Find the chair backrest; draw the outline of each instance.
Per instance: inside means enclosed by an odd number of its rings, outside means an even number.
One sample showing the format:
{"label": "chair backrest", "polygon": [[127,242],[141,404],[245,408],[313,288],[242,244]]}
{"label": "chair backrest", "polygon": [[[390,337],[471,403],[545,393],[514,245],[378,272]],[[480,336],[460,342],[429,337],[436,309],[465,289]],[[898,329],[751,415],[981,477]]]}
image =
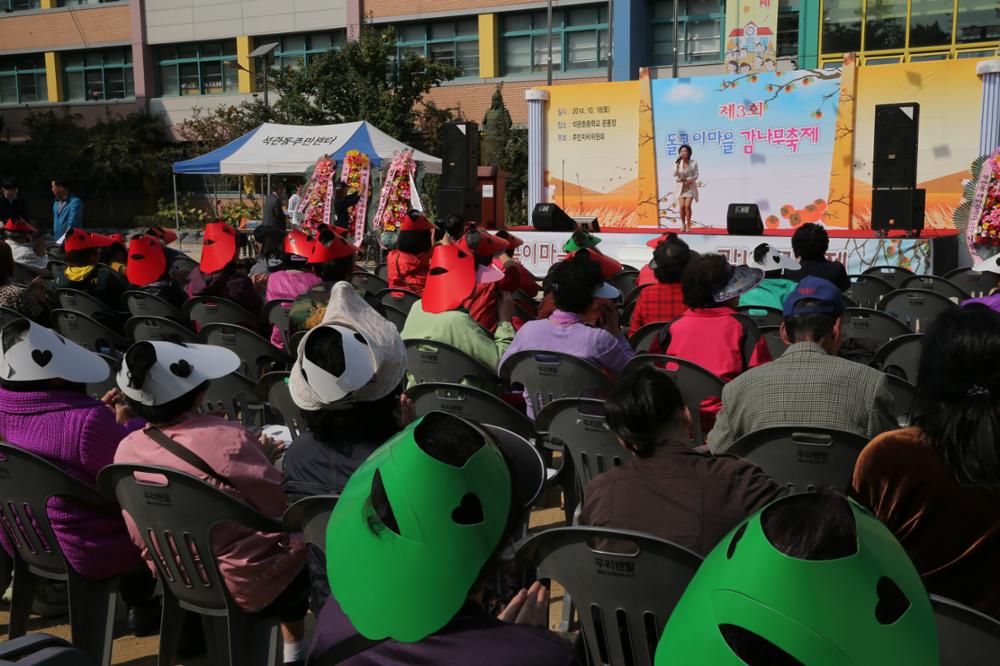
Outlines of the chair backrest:
{"label": "chair backrest", "polygon": [[912,384],[916,385],[918,376],[922,334],[907,334],[893,339],[881,346],[876,352],[873,365],[887,374],[894,375],[903,379]]}
{"label": "chair backrest", "polygon": [[48,265],[48,267],[53,277],[57,279],[62,276],[63,276],[68,265],[66,261],[54,258],[50,258]]}
{"label": "chair backrest", "polygon": [[15,284],[27,285],[40,275],[39,272],[21,263],[13,262],[13,274],[12,279]]}
{"label": "chair backrest", "polygon": [[896,337],[913,333],[903,321],[888,313],[864,308],[847,308],[846,313],[848,321],[842,327],[843,337],[849,338],[873,340],[882,344]]}
{"label": "chair backrest", "polygon": [[850,298],[861,308],[875,309],[883,297],[893,290],[893,285],[878,275],[867,273],[863,275],[850,275],[851,287],[844,293]]}
{"label": "chair backrest", "polygon": [[902,284],[902,288],[907,289],[920,289],[935,292],[949,299],[958,304],[972,296],[969,293],[946,278],[932,275],[914,275],[905,279]]}
{"label": "chair backrest", "polygon": [[420,300],[420,296],[410,290],[398,288],[389,288],[378,292],[375,296],[386,306],[390,306],[400,310],[408,314],[412,305]]}
{"label": "chair backrest", "polygon": [[87,293],[79,290],[67,288],[59,288],[53,292],[59,304],[60,308],[84,314],[104,323],[111,323],[121,319],[121,314],[101,301]]}
{"label": "chair backrest", "polygon": [[26,318],[22,314],[14,310],[0,307],[0,329],[8,323],[17,319]]}
{"label": "chair backrest", "polygon": [[[170,267],[170,271],[180,271],[189,273],[199,266],[198,262],[187,256],[178,254],[171,262]],[[201,239],[200,234],[197,242],[200,243]]]}
{"label": "chair backrest", "polygon": [[388,281],[374,274],[363,271],[356,271],[350,275],[349,280],[353,287],[361,293],[374,295],[389,288]]}
{"label": "chair backrest", "polygon": [[620,446],[607,425],[604,400],[585,398],[565,398],[549,402],[536,417],[536,425],[539,432],[545,432],[550,445],[561,449],[571,458],[579,497],[582,504],[585,487],[594,477],[626,462],[631,454]]}
{"label": "chair backrest", "polygon": [[193,331],[174,320],[157,316],[137,315],[127,320],[124,327],[126,335],[135,341],[165,341],[179,343],[196,343],[198,338]]}
{"label": "chair backrest", "polygon": [[24,636],[3,642],[0,646],[0,666],[94,666],[94,659],[82,650],[72,646],[69,642],[51,635],[40,633],[32,633]]}
{"label": "chair backrest", "polygon": [[623,297],[633,291],[636,287],[639,276],[639,271],[634,269],[624,269],[607,280],[610,284],[618,289]]}
{"label": "chair backrest", "polygon": [[387,262],[381,262],[376,266],[375,275],[380,278],[387,281],[388,279],[388,267]]}
{"label": "chair backrest", "polygon": [[692,420],[692,442],[697,446],[704,443],[704,436],[701,421],[701,403],[707,398],[720,398],[725,382],[717,375],[697,364],[681,358],[665,355],[641,354],[633,358],[626,366],[623,375],[645,366],[652,366],[665,373],[674,381],[681,393],[685,405],[691,414]]}
{"label": "chair backrest", "polygon": [[780,309],[765,306],[751,305],[738,307],[737,311],[751,318],[758,327],[771,326],[780,326],[783,322],[783,313]]}
{"label": "chair backrest", "polygon": [[256,404],[256,394],[254,381],[238,373],[232,373],[227,376],[211,380],[204,396],[204,401],[200,406],[202,411],[206,413],[222,412],[230,420],[239,420],[245,424],[249,422],[249,414],[247,413],[251,406]]}
{"label": "chair backrest", "polygon": [[111,390],[117,388],[116,376],[120,365],[118,360],[110,356],[99,354],[100,357],[105,361],[109,368],[109,374],[107,378],[102,381],[94,383],[90,383],[86,385],[86,391],[89,396],[100,399]]}
{"label": "chair backrest", "polygon": [[938,634],[940,661],[941,666],[978,666],[984,664],[996,663],[1000,650],[1000,622],[974,609],[952,600],[931,593],[930,598]]}
{"label": "chair backrest", "polygon": [[957,268],[947,273],[944,277],[959,288],[974,297],[981,297],[989,294],[996,286],[996,279],[995,275],[987,272],[976,272],[967,267],[965,268]]}
{"label": "chair backrest", "polygon": [[460,383],[467,378],[477,379],[485,386],[497,385],[496,373],[492,370],[456,347],[436,341],[411,339],[404,341],[407,353],[407,367],[417,383],[434,382]]}
{"label": "chair backrest", "polygon": [[278,329],[282,337],[282,341],[287,349],[288,344],[290,325],[290,310],[294,300],[280,299],[266,301],[262,309],[262,316],[267,322]]}
{"label": "chair backrest", "polygon": [[253,313],[234,302],[223,298],[198,296],[190,299],[185,303],[183,313],[200,328],[215,323],[238,325],[254,330],[264,330],[263,322],[257,314]]}
{"label": "chair backrest", "polygon": [[640,327],[629,339],[631,345],[637,353],[643,353],[648,352],[652,344],[656,340],[658,333],[670,322],[653,322]]}
{"label": "chair backrest", "polygon": [[290,358],[288,354],[276,348],[268,341],[253,331],[240,326],[219,323],[207,325],[200,330],[199,337],[203,342],[228,348],[237,354],[241,360],[240,372],[252,380],[258,379],[263,373],[264,368],[269,370],[276,365],[283,369],[289,364]]}
{"label": "chair backrest", "polygon": [[133,342],[100,322],[84,314],[64,309],[57,309],[50,312],[50,320],[57,331],[64,336],[91,351],[98,353],[118,353],[123,354]]}
{"label": "chair backrest", "polygon": [[51,525],[46,507],[50,498],[59,497],[91,507],[104,508],[112,515],[116,509],[92,487],[73,477],[43,458],[5,442],[0,443],[0,525],[17,554],[33,572],[44,577],[66,580],[66,564]]}
{"label": "chair backrest", "polygon": [[759,327],[762,337],[765,341],[772,360],[780,358],[789,346],[781,337],[780,328],[780,326],[763,326]]}
{"label": "chair backrest", "polygon": [[340,495],[316,495],[303,498],[288,506],[282,517],[282,524],[284,529],[289,532],[302,532],[307,542],[317,547],[325,553],[326,545],[326,530],[330,515]]}
{"label": "chair backrest", "polygon": [[[703,560],[696,553],[670,542],[637,532],[588,527],[561,527],[543,531],[519,545],[517,556],[536,565],[538,577],[559,581],[580,611],[581,626],[590,664],[652,666],[659,637],[667,620]],[[630,552],[608,552],[600,545],[609,541],[617,545],[631,545]]]}
{"label": "chair backrest", "polygon": [[398,332],[402,333],[407,317],[407,313],[392,305],[385,304],[383,305],[384,311],[383,316],[395,326]]}
{"label": "chair backrest", "polygon": [[869,440],[864,436],[847,431],[809,426],[776,426],[750,433],[738,439],[727,453],[745,458],[758,465],[776,482],[798,492],[832,489],[838,492],[845,492],[850,482],[857,457]]}
{"label": "chair backrest", "polygon": [[123,300],[128,311],[134,316],[154,316],[183,322],[187,321],[180,309],[156,295],[151,293],[136,290],[125,292]]}
{"label": "chair backrest", "polygon": [[588,360],[560,352],[525,350],[514,354],[506,359],[499,370],[503,382],[521,384],[528,395],[533,415],[538,415],[547,403],[557,399],[586,397],[604,399],[613,387],[613,378],[601,368]]}
{"label": "chair backrest", "polygon": [[528,440],[534,439],[537,435],[531,419],[496,396],[486,391],[470,386],[453,383],[434,383],[417,384],[407,390],[407,394],[414,404],[417,415],[421,416],[433,411],[443,411],[477,423],[493,425],[509,430]]}
{"label": "chair backrest", "polygon": [[913,331],[919,333],[925,332],[928,326],[938,314],[958,306],[946,297],[934,292],[918,289],[898,289],[885,296],[880,304],[879,309],[887,312],[906,322]]}
{"label": "chair backrest", "polygon": [[895,289],[901,288],[903,281],[915,274],[910,270],[900,266],[886,265],[879,265],[870,267],[863,271],[862,275],[873,275],[883,280],[891,285]]}
{"label": "chair backrest", "polygon": [[637,285],[630,291],[624,294],[623,301],[623,308],[629,304],[635,302],[641,294],[642,290],[649,286],[649,283],[641,285]]}
{"label": "chair backrest", "polygon": [[895,375],[887,374],[888,387],[894,398],[894,408],[896,417],[901,427],[907,427],[910,423],[914,414],[915,407],[916,387],[912,384],[901,378]]}
{"label": "chair backrest", "polygon": [[294,358],[297,354],[298,348],[302,340],[309,331],[304,330],[302,331],[298,331],[291,336],[287,345],[286,348],[290,356]]}
{"label": "chair backrest", "polygon": [[157,569],[159,579],[179,601],[191,610],[217,615],[234,605],[219,572],[216,557],[211,546],[211,533],[218,523],[235,523],[261,532],[282,532],[280,521],[264,516],[253,508],[201,479],[167,467],[115,464],[104,468],[98,476],[98,486],[106,495],[117,498],[121,506],[134,522]]}
{"label": "chair backrest", "polygon": [[281,417],[281,422],[288,427],[292,438],[297,437],[300,432],[305,429],[301,410],[292,399],[288,385],[289,372],[269,372],[262,376],[256,384],[256,394],[259,399],[266,400],[272,411]]}

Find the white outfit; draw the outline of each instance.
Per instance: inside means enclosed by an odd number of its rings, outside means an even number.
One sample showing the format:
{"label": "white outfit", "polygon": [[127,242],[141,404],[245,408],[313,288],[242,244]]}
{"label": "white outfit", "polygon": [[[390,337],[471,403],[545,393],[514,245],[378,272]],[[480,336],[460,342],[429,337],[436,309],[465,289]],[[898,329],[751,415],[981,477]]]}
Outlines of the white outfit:
{"label": "white outfit", "polygon": [[299,225],[301,218],[300,214],[297,210],[301,202],[301,198],[299,194],[293,192],[288,201],[288,213],[290,221],[292,225]]}
{"label": "white outfit", "polygon": [[697,162],[691,158],[686,167],[680,162],[675,163],[673,174],[677,183],[675,191],[675,199],[678,200],[682,197],[692,197],[695,202],[699,201],[699,189],[697,184],[699,177],[699,172]]}
{"label": "white outfit", "polygon": [[35,253],[33,244],[18,243],[8,239],[6,243],[10,246],[14,262],[23,265],[36,271],[42,271],[46,269],[48,264],[48,258],[39,256]]}

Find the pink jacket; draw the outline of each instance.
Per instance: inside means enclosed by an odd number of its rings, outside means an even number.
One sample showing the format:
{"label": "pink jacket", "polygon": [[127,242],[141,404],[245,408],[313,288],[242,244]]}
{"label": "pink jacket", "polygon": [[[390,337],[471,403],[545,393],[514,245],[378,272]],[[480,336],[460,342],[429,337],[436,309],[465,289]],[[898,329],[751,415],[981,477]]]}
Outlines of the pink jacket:
{"label": "pink jacket", "polygon": [[[170,467],[197,477],[225,491],[269,516],[280,517],[288,502],[281,486],[281,473],[268,461],[255,437],[239,424],[212,416],[194,416],[175,425],[161,427],[163,432],[198,455],[222,477],[229,480],[233,487],[224,486],[162,448],[142,430],[134,432],[122,441],[115,456],[115,462]],[[267,607],[293,580],[305,564],[306,551],[300,535],[256,532],[240,526],[223,524],[215,529],[212,546],[217,558],[219,569],[230,593],[238,605],[251,613]],[[138,546],[151,569],[156,570],[134,523],[126,513],[125,518],[132,540]]]}
{"label": "pink jacket", "polygon": [[[293,270],[285,270],[272,273],[268,278],[267,287],[265,297],[267,301],[276,300],[294,300],[322,281],[315,273]],[[284,348],[282,337],[278,328],[273,325],[270,340],[275,347],[280,349]]]}

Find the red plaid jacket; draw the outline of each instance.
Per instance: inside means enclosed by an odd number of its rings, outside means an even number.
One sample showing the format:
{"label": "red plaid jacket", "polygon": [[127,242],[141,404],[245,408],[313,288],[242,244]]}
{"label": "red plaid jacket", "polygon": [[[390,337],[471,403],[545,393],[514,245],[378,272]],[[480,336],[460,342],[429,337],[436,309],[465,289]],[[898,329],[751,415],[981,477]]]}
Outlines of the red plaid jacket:
{"label": "red plaid jacket", "polygon": [[664,283],[656,282],[643,288],[638,297],[630,322],[629,336],[633,335],[643,326],[650,323],[671,321],[682,315],[687,309],[683,302],[683,297],[680,283]]}

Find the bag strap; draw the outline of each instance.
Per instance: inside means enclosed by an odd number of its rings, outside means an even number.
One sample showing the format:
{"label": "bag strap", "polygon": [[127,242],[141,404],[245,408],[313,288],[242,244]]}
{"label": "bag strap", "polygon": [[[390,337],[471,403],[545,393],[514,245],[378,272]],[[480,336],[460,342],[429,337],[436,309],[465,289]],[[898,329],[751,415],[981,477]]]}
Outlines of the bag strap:
{"label": "bag strap", "polygon": [[231,488],[236,488],[229,480],[219,474],[205,461],[191,450],[185,447],[155,427],[149,427],[145,431],[150,437],[166,450],[208,476]]}

